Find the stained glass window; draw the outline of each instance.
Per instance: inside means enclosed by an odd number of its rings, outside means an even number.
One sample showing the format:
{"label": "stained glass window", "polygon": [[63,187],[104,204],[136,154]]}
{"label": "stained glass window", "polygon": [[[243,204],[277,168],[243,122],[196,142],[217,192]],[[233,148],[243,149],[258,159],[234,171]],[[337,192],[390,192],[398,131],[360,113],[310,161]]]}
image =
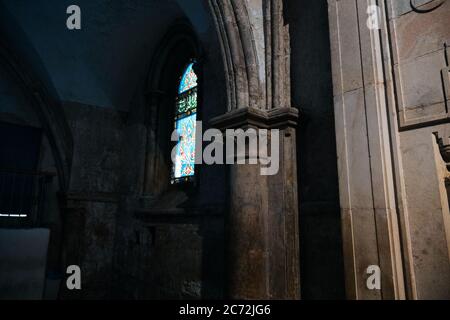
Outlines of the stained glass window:
{"label": "stained glass window", "polygon": [[197,87],[197,82],[198,78],[193,69],[194,69],[194,63],[190,63],[186,69],[181,79],[179,87],[179,94],[183,93],[187,91],[196,87]]}
{"label": "stained glass window", "polygon": [[175,151],[175,155],[172,173],[172,183],[188,182],[192,180],[195,174],[195,139],[197,115],[197,106],[198,102],[197,91],[197,76],[194,70],[195,63],[191,62],[186,68],[180,80],[176,101],[175,126],[179,139]]}

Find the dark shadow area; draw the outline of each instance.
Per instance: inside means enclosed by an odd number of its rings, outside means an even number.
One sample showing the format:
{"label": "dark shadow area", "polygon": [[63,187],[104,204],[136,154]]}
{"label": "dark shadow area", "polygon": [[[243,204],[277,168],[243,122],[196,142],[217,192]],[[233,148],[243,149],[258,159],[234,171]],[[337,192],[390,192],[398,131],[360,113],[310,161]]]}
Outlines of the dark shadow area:
{"label": "dark shadow area", "polygon": [[[144,122],[146,135],[145,150],[146,155],[143,186],[143,192],[135,209],[130,209],[123,205],[124,211],[130,211],[121,217],[116,229],[114,297],[120,299],[181,299],[190,300],[223,298],[224,276],[224,224],[223,219],[225,203],[225,166],[195,166],[195,178],[177,181],[173,177],[173,164],[171,158],[171,153],[176,144],[170,137],[178,119],[183,119],[184,114],[177,114],[176,108],[181,96],[178,89],[186,68],[191,62],[195,62],[193,69],[198,78],[196,115],[198,121],[203,121],[203,131],[208,129],[209,121],[215,114],[223,112],[218,106],[225,106],[223,97],[211,86],[215,81],[216,74],[211,65],[215,61],[207,54],[216,55],[211,49],[203,46],[189,21],[184,19],[178,19],[161,38],[152,58],[150,69],[145,89],[145,105],[132,110],[130,118],[133,123]],[[122,182],[124,192],[129,193],[129,186],[136,182],[132,177]],[[132,150],[125,154],[137,154],[135,147],[126,146]],[[126,131],[133,132],[130,124]]]}
{"label": "dark shadow area", "polygon": [[327,1],[289,0],[286,7],[287,20],[290,26],[292,55],[291,66],[293,105],[300,109],[300,123],[297,134],[298,155],[300,250],[302,299],[345,299],[345,292],[340,213],[336,148],[334,125],[333,97]]}

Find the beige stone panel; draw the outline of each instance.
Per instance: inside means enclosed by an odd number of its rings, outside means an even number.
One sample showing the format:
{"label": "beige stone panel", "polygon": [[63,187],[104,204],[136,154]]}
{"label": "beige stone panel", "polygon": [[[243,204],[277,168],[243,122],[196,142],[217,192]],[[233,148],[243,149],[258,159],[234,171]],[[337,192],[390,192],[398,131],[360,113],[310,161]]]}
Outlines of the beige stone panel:
{"label": "beige stone panel", "polygon": [[392,18],[397,17],[408,12],[412,11],[409,1],[387,0],[388,4],[389,12],[389,18]]}
{"label": "beige stone panel", "polygon": [[444,44],[450,42],[450,2],[446,1],[442,6],[431,12],[425,13],[419,13],[412,11],[407,14],[402,15],[394,20],[396,46],[398,55],[394,63],[410,60],[444,48]]}
{"label": "beige stone panel", "polygon": [[336,125],[344,129],[337,132],[337,139],[340,192],[341,199],[343,236],[345,260],[347,296],[352,299],[380,299],[380,292],[367,290],[366,283],[367,278],[366,271],[367,267],[371,265],[378,265],[378,255],[374,211],[372,207],[370,170],[367,143],[367,131],[365,119],[364,97],[362,88],[335,98]]}
{"label": "beige stone panel", "polygon": [[397,232],[398,226],[396,215],[397,213],[395,209],[385,208],[375,208],[375,213],[377,236],[377,242],[379,254],[379,265],[381,270],[382,286],[382,291],[383,299],[387,299],[391,300],[396,299],[405,299],[405,290],[403,280],[403,274],[400,247],[400,240]]}
{"label": "beige stone panel", "polygon": [[394,66],[398,96],[400,116],[404,124],[411,124],[417,122],[428,120],[432,120],[446,117],[447,111],[445,105],[445,94],[442,82],[441,70],[446,66],[444,50],[438,51],[421,57],[409,62]]}
{"label": "beige stone panel", "polygon": [[447,167],[447,163],[444,161],[439,144],[433,144],[436,162],[436,166],[438,169],[438,179],[442,180],[443,178],[444,182],[439,184],[441,204],[445,231],[447,242],[448,255],[450,260],[450,209],[449,205],[450,189],[449,179],[450,177],[450,173]]}
{"label": "beige stone panel", "polygon": [[375,220],[373,207],[370,163],[368,149],[367,132],[364,102],[364,89],[359,89],[346,93],[341,97],[335,97],[336,115],[336,125],[344,129],[337,134],[338,159],[341,193],[342,221],[346,270],[347,294],[349,298],[358,299],[381,299],[381,291],[368,290],[366,284],[367,278],[366,269],[371,265],[379,265],[378,256]]}
{"label": "beige stone panel", "polygon": [[338,33],[338,50],[339,68],[341,73],[342,87],[340,88],[335,88],[335,93],[351,91],[362,87],[363,85],[360,54],[357,10],[356,2],[353,0],[336,1],[335,10]]}
{"label": "beige stone panel", "polygon": [[401,127],[411,126],[417,124],[421,124],[426,123],[432,121],[442,120],[448,117],[446,112],[444,112],[445,108],[445,102],[441,102],[439,103],[433,104],[426,107],[421,107],[413,109],[405,110],[400,110],[399,113],[400,123]]}
{"label": "beige stone panel", "polygon": [[349,171],[348,160],[346,155],[348,147],[347,139],[347,135],[346,131],[341,128],[346,128],[346,112],[345,112],[343,96],[339,95],[334,97],[335,115],[335,127],[341,129],[336,131],[336,143],[338,158],[337,156],[339,179],[340,201],[341,208],[350,208],[351,206],[350,194],[349,175]]}
{"label": "beige stone panel", "polygon": [[[367,287],[367,280],[369,276],[366,271],[369,266],[375,265],[379,266],[380,264],[378,258],[377,241],[375,219],[373,208],[364,209],[362,208],[353,208],[351,211],[353,225],[354,257],[357,296],[357,298],[366,300],[375,299],[381,299],[381,290],[369,290]],[[346,239],[343,241],[348,241],[347,235],[343,237]]]}
{"label": "beige stone panel", "polygon": [[[359,28],[360,44],[360,51],[362,67],[362,73],[364,86],[368,87],[368,85],[384,83],[383,65],[382,58],[381,42],[379,30],[373,29],[369,29],[367,25],[368,14],[367,11],[369,7],[375,4],[375,1],[371,0],[358,1]],[[379,17],[380,28],[382,25],[383,16]],[[382,13],[381,7],[379,12]]]}
{"label": "beige stone panel", "polygon": [[446,66],[444,50],[436,51],[438,52],[423,56],[407,63],[403,63],[398,66],[398,73],[401,78],[402,98],[403,104],[405,108],[412,109],[421,108],[419,107],[435,104],[444,101],[444,98],[441,75],[441,70]]}
{"label": "beige stone panel", "polygon": [[[392,171],[390,157],[390,138],[387,118],[382,56],[379,32],[369,30],[366,25],[367,8],[372,2],[367,0],[361,1],[346,0],[342,1],[333,1],[329,0],[330,18],[331,46],[332,51],[335,115],[339,178],[346,275],[346,290],[349,298],[363,299],[404,298],[402,278],[401,261],[398,244],[397,222],[393,216],[395,207]],[[383,274],[382,291],[374,291],[367,289],[366,281],[368,277],[366,270],[371,265],[380,265]]]}
{"label": "beige stone panel", "polygon": [[[343,239],[343,245],[345,277],[346,295],[348,299],[357,299],[357,286],[358,278],[356,273],[355,256],[355,248],[354,244],[355,240],[353,236],[353,229],[352,210],[343,208],[341,211],[341,220]],[[341,194],[342,197],[342,191]]]}
{"label": "beige stone panel", "polygon": [[389,15],[390,18],[397,17],[401,16],[413,11],[413,9],[411,5],[412,2],[416,7],[424,9],[425,7],[428,8],[438,5],[441,0],[387,0],[390,8]]}
{"label": "beige stone panel", "polygon": [[380,260],[380,265],[382,272],[383,298],[386,299],[404,298],[404,289],[401,250],[399,243],[397,213],[395,201],[395,192],[392,173],[391,152],[390,148],[388,122],[386,112],[386,102],[383,84],[369,85],[365,87],[365,96],[369,142],[373,203],[375,209],[376,219],[377,241]]}
{"label": "beige stone panel", "polygon": [[345,259],[344,262],[345,266],[346,288],[347,297],[350,299],[381,299],[381,291],[377,290],[368,290],[367,283],[368,276],[366,271],[369,266],[374,265],[379,265],[377,250],[376,251],[377,243],[373,211],[372,209],[342,209],[341,213],[343,233],[343,246]]}
{"label": "beige stone panel", "polygon": [[[384,88],[383,84],[369,85],[365,87],[365,98],[368,130],[370,139],[368,141],[370,152],[370,164],[371,164],[374,204],[375,208],[391,208],[394,202],[394,198],[392,184],[392,170],[391,163],[386,161],[390,156],[390,150],[384,146],[389,145],[389,135],[386,116],[386,105],[385,101]],[[391,193],[385,191],[391,191]]]}
{"label": "beige stone panel", "polygon": [[444,182],[438,177],[438,171],[433,144],[435,143],[432,133],[437,127],[432,127],[401,133],[404,172],[406,197],[411,231],[411,244],[417,294],[417,299],[439,299],[450,298],[450,265],[443,216],[442,200],[439,184]]}
{"label": "beige stone panel", "polygon": [[371,208],[373,205],[372,193],[371,172],[367,137],[367,133],[364,92],[363,88],[344,94],[345,123],[347,150],[345,150],[348,163],[349,173],[349,185],[351,197],[351,208]]}

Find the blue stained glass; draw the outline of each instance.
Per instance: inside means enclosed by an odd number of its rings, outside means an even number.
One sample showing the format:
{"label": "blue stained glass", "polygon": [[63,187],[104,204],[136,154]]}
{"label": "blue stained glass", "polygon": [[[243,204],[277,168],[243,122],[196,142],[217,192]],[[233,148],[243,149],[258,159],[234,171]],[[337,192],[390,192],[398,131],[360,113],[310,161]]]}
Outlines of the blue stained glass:
{"label": "blue stained glass", "polygon": [[190,63],[186,69],[182,77],[179,87],[179,92],[180,94],[185,92],[196,87],[197,87],[197,82],[198,78],[193,69],[194,63]]}
{"label": "blue stained glass", "polygon": [[196,112],[197,104],[197,90],[198,89],[194,88],[186,94],[180,94],[177,99],[176,103],[177,105],[177,109],[176,111],[177,115],[187,115],[188,113],[192,113]]}
{"label": "blue stained glass", "polygon": [[175,148],[175,152],[172,173],[172,183],[175,183],[191,181],[195,174],[195,155],[196,143],[195,138],[197,114],[197,85],[198,78],[194,71],[194,62],[191,62],[186,68],[180,80],[178,91],[178,95],[176,99],[175,122],[175,129],[179,137],[179,140]]}
{"label": "blue stained glass", "polygon": [[189,177],[194,176],[195,172],[195,142],[196,120],[196,114],[191,115],[176,121],[176,130],[179,137],[179,141],[176,147],[175,159],[174,168],[174,178],[177,179]]}

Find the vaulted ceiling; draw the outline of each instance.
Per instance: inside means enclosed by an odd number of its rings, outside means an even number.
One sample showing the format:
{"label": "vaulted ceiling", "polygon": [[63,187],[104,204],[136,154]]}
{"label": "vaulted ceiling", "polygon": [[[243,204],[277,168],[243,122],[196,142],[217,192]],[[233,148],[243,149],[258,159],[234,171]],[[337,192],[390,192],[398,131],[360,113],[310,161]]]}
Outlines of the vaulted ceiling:
{"label": "vaulted ceiling", "polygon": [[0,0],[0,30],[14,52],[29,63],[62,101],[77,102],[92,105],[127,110],[137,88],[145,79],[153,52],[171,24],[178,19],[185,18],[190,20],[200,39],[207,39],[215,36],[214,27],[206,0],[77,0],[76,4],[81,8],[82,30],[67,30],[66,21],[69,16],[66,12],[67,7],[75,3],[72,0]]}

